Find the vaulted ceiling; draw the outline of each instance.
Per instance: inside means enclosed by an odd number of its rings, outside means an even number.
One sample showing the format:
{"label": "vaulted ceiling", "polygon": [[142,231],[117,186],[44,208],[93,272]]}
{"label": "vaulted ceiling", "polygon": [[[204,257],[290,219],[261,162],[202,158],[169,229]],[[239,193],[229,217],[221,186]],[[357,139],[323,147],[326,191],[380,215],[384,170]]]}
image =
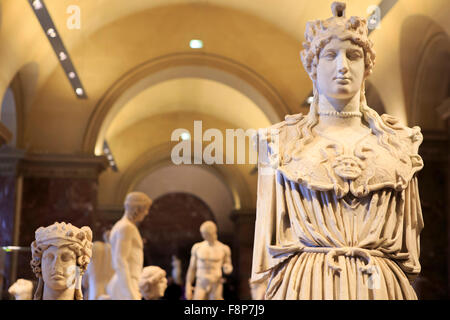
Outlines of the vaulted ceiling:
{"label": "vaulted ceiling", "polygon": [[[304,101],[311,91],[312,85],[300,62],[299,56],[306,21],[329,18],[331,0],[152,0],[44,0],[46,5],[86,91],[87,98],[78,100],[28,1],[1,0],[0,47],[0,94],[4,94],[12,82],[18,83],[20,99],[16,102],[22,130],[17,146],[34,152],[102,154],[102,141],[107,140],[118,162],[120,173],[108,172],[102,179],[109,184],[119,183],[122,174],[139,159],[152,157],[151,150],[162,150],[161,146],[170,142],[170,130],[177,127],[191,128],[193,119],[204,119],[208,126],[220,128],[260,128],[281,120],[288,113],[306,112]],[[450,30],[448,0],[398,0],[383,18],[380,28],[371,33],[378,59],[370,82],[376,89],[387,112],[399,116],[404,123],[410,121],[408,107],[410,102],[404,97],[410,95],[412,85],[405,85],[405,72],[400,68],[407,61],[417,61],[418,52],[405,51],[405,21],[412,16],[421,16],[434,21],[433,29],[424,24],[424,30],[435,30],[448,37]],[[369,16],[368,8],[380,1],[366,0],[347,0],[347,15]],[[80,29],[69,29],[66,24],[72,13],[67,11],[71,4],[80,8]],[[239,173],[253,197],[256,190],[256,179],[249,174],[251,168],[244,166]],[[107,203],[115,201],[113,192],[104,191],[100,202]],[[190,39],[201,39],[205,46],[200,49],[190,49]],[[409,34],[410,39],[417,38],[417,34]]]}

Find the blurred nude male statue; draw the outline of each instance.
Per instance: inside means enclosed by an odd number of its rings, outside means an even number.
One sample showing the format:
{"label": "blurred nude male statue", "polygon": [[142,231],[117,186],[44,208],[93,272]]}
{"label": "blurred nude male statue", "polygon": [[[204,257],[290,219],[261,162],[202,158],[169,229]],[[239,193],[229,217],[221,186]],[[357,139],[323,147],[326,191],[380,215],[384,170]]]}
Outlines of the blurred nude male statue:
{"label": "blurred nude male statue", "polygon": [[[211,221],[206,221],[200,227],[200,232],[204,241],[194,244],[191,251],[191,257],[186,279],[186,300],[223,300],[223,288],[222,269],[225,274],[230,274],[233,269],[231,259],[231,252],[228,246],[217,240],[217,228],[215,223]],[[192,287],[195,279],[195,288]]]}
{"label": "blurred nude male statue", "polygon": [[111,247],[112,266],[115,272],[106,289],[108,297],[113,300],[141,300],[141,295],[138,284],[140,279],[143,267],[143,241],[137,226],[138,223],[142,222],[147,215],[153,201],[145,194],[141,192],[132,192],[127,195],[124,204],[125,212],[123,216],[112,228],[109,239]]}

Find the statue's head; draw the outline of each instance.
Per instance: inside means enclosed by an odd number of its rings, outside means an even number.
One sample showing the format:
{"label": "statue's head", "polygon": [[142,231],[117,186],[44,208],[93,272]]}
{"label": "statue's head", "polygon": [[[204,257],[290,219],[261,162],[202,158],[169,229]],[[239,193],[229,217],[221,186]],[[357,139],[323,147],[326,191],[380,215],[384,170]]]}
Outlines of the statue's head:
{"label": "statue's head", "polygon": [[281,164],[286,164],[292,160],[300,157],[305,145],[313,141],[314,134],[312,130],[319,122],[318,110],[319,106],[319,97],[324,96],[330,101],[337,100],[348,101],[359,92],[360,104],[359,110],[364,121],[378,138],[380,144],[396,157],[399,143],[394,131],[388,126],[376,112],[368,106],[365,96],[365,80],[372,72],[375,61],[375,54],[372,43],[369,39],[366,19],[353,16],[348,19],[345,15],[346,4],[339,2],[333,2],[332,7],[333,17],[325,20],[310,21],[306,25],[304,48],[300,54],[303,65],[313,83],[314,98],[311,104],[309,113],[299,121],[298,139],[291,139],[282,152]]}
{"label": "statue's head", "polygon": [[216,224],[212,221],[207,221],[203,223],[202,223],[200,227],[200,232],[204,240],[213,242],[213,241],[217,240],[217,228]]}
{"label": "statue's head", "polygon": [[147,215],[152,204],[152,200],[143,192],[130,192],[126,197],[124,203],[125,213],[128,218],[132,221],[136,222],[140,222],[144,220]]}
{"label": "statue's head", "polygon": [[326,20],[309,21],[306,25],[304,48],[301,52],[301,59],[305,69],[312,80],[315,91],[328,97],[342,99],[354,96],[363,86],[364,80],[372,71],[375,60],[375,53],[372,48],[372,43],[369,39],[366,19],[354,16],[346,18],[345,13],[346,3],[334,2],[332,6],[333,17]]}
{"label": "statue's head", "polygon": [[72,288],[76,289],[74,298],[77,300],[82,300],[81,285],[81,278],[86,270],[92,255],[92,230],[88,227],[78,228],[70,224],[56,222],[48,227],[41,227],[36,230],[35,235],[35,241],[31,243],[32,255],[31,266],[35,274],[39,281],[34,299],[42,299],[43,290],[43,286],[47,287],[55,291],[61,291]]}
{"label": "statue's head", "polygon": [[15,297],[16,300],[31,300],[32,297],[33,283],[32,281],[24,279],[18,279],[14,284],[9,287],[8,292]]}
{"label": "statue's head", "polygon": [[139,289],[141,294],[144,299],[149,300],[155,300],[161,298],[164,294],[167,287],[167,283],[166,272],[158,266],[148,266],[143,268],[140,280],[139,281]]}

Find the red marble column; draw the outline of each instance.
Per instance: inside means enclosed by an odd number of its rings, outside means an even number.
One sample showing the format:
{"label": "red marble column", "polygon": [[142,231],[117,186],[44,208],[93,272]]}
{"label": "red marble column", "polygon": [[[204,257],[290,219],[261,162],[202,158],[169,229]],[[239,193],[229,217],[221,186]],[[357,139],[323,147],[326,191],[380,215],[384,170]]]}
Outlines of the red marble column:
{"label": "red marble column", "polygon": [[[98,180],[99,173],[107,167],[106,157],[86,156],[54,155],[38,155],[22,154],[15,157],[15,166],[4,164],[8,161],[1,161],[6,159],[12,162],[10,153],[0,152],[0,158],[2,170],[10,174],[0,178],[0,206],[2,223],[5,227],[1,231],[0,239],[2,244],[29,247],[34,238],[34,233],[37,228],[49,225],[57,221],[71,223],[79,227],[86,225],[91,227],[95,234]],[[6,279],[8,286],[18,278],[34,279],[29,263],[31,259],[31,251],[22,251],[8,257],[5,262],[8,268]],[[3,291],[3,299],[9,296],[5,294],[6,284]]]}
{"label": "red marble column", "polygon": [[23,157],[24,153],[8,146],[3,146],[0,150],[0,251],[2,251],[2,258],[0,262],[0,297],[7,297],[7,290],[12,283],[11,280],[14,276],[13,271],[14,260],[17,259],[17,253],[4,251],[2,247],[17,245],[17,239],[15,233],[17,226],[17,222],[15,217],[17,201],[17,194],[20,182],[17,174],[20,161]]}

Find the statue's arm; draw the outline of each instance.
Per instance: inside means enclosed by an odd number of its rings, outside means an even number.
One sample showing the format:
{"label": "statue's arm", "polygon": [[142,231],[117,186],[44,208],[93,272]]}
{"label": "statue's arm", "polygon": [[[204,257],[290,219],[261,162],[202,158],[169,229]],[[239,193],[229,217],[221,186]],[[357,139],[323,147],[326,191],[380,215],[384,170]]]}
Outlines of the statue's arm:
{"label": "statue's arm", "polygon": [[230,246],[224,245],[224,254],[225,252],[224,259],[223,270],[226,275],[227,273],[227,275],[232,273],[233,269],[231,257],[231,251],[229,247]]}
{"label": "statue's arm", "polygon": [[413,177],[408,187],[405,191],[405,202],[404,221],[402,251],[400,253],[407,252],[408,260],[401,259],[397,260],[400,266],[407,276],[410,281],[413,281],[421,271],[421,267],[419,259],[420,257],[420,234],[424,226],[418,187],[418,182],[417,177]]}
{"label": "statue's arm", "polygon": [[186,275],[185,293],[187,301],[192,299],[192,292],[193,288],[192,286],[195,280],[195,275],[197,267],[196,251],[198,246],[197,244],[194,244],[191,250],[191,254],[189,266]]}
{"label": "statue's arm", "polygon": [[259,141],[258,164],[258,179],[257,194],[256,215],[253,254],[251,281],[260,283],[267,276],[263,272],[267,270],[271,264],[271,256],[268,248],[273,238],[276,238],[275,232],[276,220],[276,189],[275,185],[276,171],[267,161],[268,153],[269,152],[266,140]]}
{"label": "statue's arm", "polygon": [[117,237],[114,242],[114,246],[112,248],[112,257],[113,267],[118,279],[120,284],[130,295],[129,299],[136,299],[138,298],[133,296],[133,290],[131,286],[131,277],[129,265],[127,258],[131,249],[132,235],[132,230],[129,226],[125,226],[120,229],[116,231],[114,237]]}

